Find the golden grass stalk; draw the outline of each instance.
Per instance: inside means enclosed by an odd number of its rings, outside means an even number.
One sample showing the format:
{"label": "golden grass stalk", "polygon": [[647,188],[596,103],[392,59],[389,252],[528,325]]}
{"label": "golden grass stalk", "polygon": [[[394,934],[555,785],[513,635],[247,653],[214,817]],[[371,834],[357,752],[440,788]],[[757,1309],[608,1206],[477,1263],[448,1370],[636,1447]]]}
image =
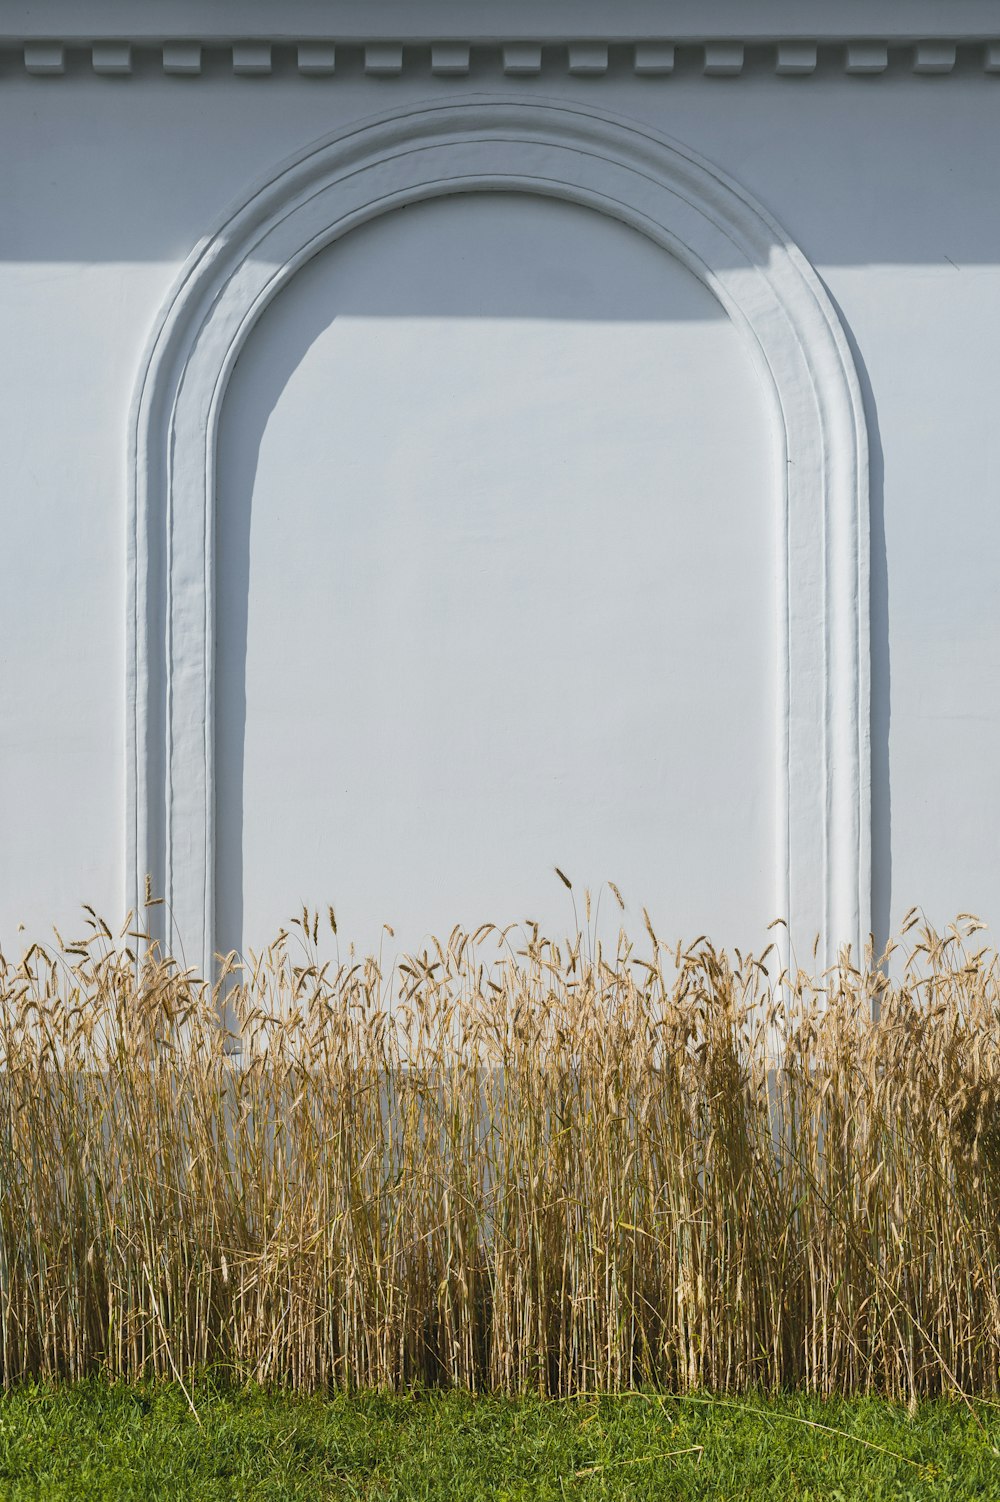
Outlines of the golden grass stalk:
{"label": "golden grass stalk", "polygon": [[181,1378],[207,1365],[300,1389],[398,1387],[416,1382],[564,1394],[648,1385],[684,1391],[798,1386],[911,1399],[944,1391],[995,1392],[1000,1368],[1000,993],[996,953],[966,948],[973,923],[918,934],[887,963],[849,961],[824,976],[768,971],[763,960],[719,952],[707,941],[669,951],[649,929],[640,948],[622,933],[612,953],[581,935],[561,944],[524,930],[461,932],[393,965],[320,963],[314,916],[263,954],[208,985],[150,949],[142,957],[93,917],[86,940],[34,948],[17,962],[0,958],[0,1380],[107,1373]]}

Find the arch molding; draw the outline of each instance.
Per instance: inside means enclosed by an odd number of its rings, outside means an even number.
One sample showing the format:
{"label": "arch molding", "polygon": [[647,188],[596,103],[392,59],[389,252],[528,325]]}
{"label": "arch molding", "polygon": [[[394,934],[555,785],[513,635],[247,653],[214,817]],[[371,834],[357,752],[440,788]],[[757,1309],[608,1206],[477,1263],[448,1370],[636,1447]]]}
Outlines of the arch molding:
{"label": "arch molding", "polygon": [[141,909],[148,875],[173,924],[162,936],[208,975],[215,953],[214,585],[216,440],[227,382],[241,348],[264,308],[308,259],[361,224],[403,205],[447,194],[508,191],[563,198],[623,221],[679,259],[709,288],[742,334],[767,394],[776,465],[778,700],[775,746],[774,904],[801,953],[819,933],[822,958],[831,962],[842,943],[862,944],[870,930],[870,798],[868,584],[869,547],[867,439],[859,385],[845,334],[817,273],[768,212],[715,166],[649,129],[579,104],[478,96],[397,110],[317,143],[273,172],[191,255],[154,329],[131,413],[127,657],[127,877],[129,902]]}

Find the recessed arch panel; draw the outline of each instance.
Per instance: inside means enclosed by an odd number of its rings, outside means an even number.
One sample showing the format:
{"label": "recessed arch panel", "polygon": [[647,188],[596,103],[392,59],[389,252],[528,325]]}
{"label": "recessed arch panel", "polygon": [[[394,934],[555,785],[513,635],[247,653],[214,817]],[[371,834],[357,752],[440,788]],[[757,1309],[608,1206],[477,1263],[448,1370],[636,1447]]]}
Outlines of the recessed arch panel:
{"label": "recessed arch panel", "polygon": [[478,97],[395,112],[316,145],[275,172],[191,257],[154,333],[134,406],[130,458],[128,673],[128,875],[133,903],[141,905],[147,875],[172,918],[171,945],[180,945],[188,963],[210,969],[215,952],[214,629],[216,441],[226,383],[251,328],[280,288],[321,248],[389,209],[444,194],[513,191],[565,199],[619,219],[672,253],[705,283],[742,334],[765,386],[781,479],[774,489],[780,534],[778,706],[775,740],[774,902],[801,946],[819,932],[827,960],[843,942],[860,943],[870,927],[867,450],[861,399],[846,340],[820,280],[777,224],[732,181],[689,151],[643,128],[577,105]]}

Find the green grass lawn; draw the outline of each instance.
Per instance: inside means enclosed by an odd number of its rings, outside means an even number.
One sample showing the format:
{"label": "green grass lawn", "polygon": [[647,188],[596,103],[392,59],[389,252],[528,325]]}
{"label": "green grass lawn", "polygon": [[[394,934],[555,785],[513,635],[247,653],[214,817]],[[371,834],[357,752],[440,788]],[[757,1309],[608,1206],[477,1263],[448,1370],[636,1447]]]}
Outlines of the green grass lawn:
{"label": "green grass lawn", "polygon": [[924,1405],[916,1416],[874,1400],[825,1402],[799,1397],[742,1400],[661,1398],[638,1395],[562,1402],[441,1395],[299,1398],[202,1382],[192,1390],[198,1422],[179,1387],[163,1384],[131,1386],[94,1381],[70,1388],[23,1388],[0,1399],[0,1499],[40,1499],[293,1499],[497,1499],[563,1502],[572,1499],[801,1499],[917,1502],[921,1498],[1000,1499],[1000,1409],[943,1402]]}

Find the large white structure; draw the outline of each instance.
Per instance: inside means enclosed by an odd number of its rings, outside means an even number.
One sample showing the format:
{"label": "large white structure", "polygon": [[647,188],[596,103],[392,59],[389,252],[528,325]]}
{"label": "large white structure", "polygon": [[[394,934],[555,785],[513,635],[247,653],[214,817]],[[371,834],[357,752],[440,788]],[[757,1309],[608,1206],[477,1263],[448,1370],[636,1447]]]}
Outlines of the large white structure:
{"label": "large white structure", "polygon": [[1000,590],[1000,466],[1000,0],[75,0],[0,3],[0,452],[3,456],[3,587],[0,598],[0,945],[73,921],[81,901],[117,918],[153,881],[191,963],[268,938],[301,903],[335,904],[343,931],[368,946],[387,920],[405,946],[460,923],[528,917],[562,929],[572,918],[556,864],[581,888],[611,879],[668,934],[758,944],[771,917],[788,916],[801,949],[884,934],[913,902],[941,921],[962,910],[1000,913]]}

